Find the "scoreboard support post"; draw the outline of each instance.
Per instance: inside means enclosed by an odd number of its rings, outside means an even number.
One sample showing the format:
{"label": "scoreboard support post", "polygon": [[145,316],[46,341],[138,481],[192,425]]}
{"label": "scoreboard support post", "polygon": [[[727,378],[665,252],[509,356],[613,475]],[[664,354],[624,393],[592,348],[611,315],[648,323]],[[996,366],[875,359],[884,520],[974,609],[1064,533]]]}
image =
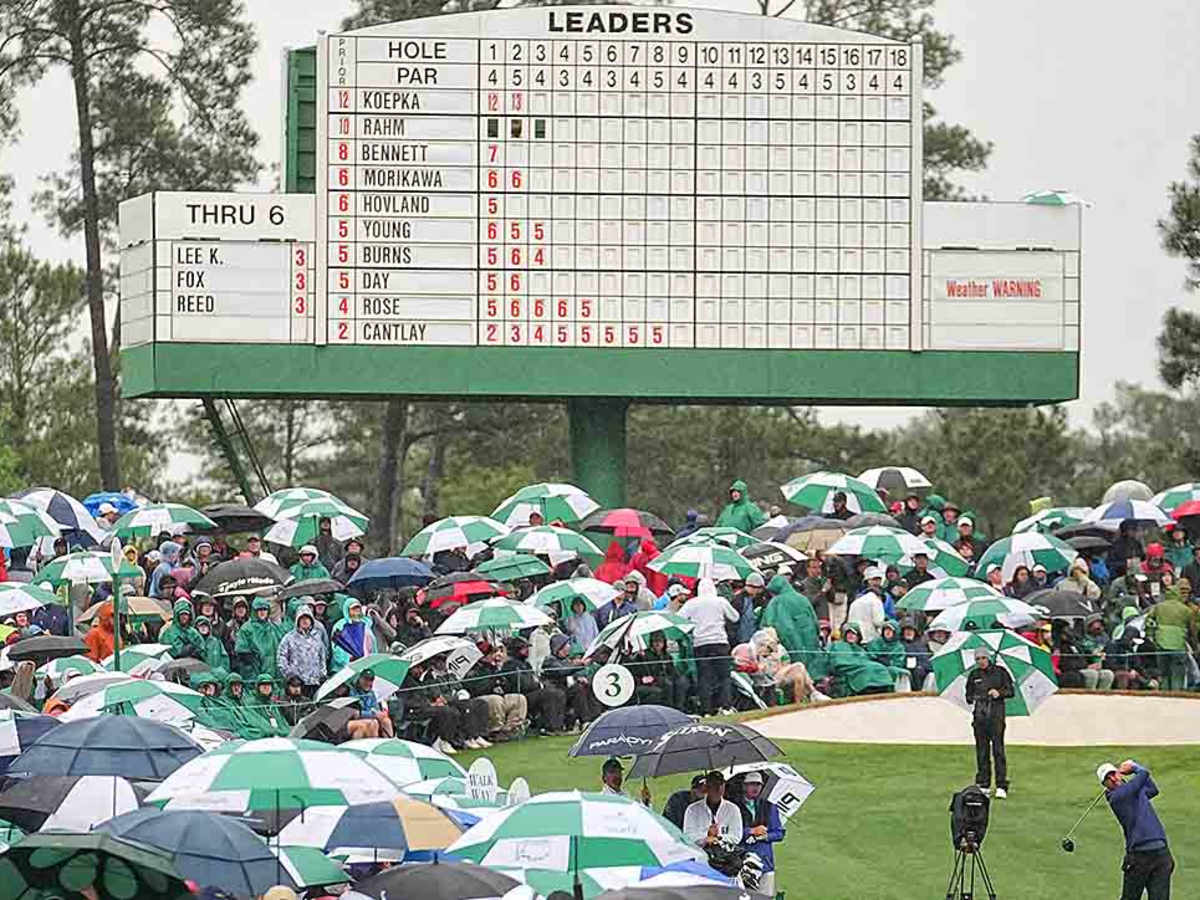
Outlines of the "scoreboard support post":
{"label": "scoreboard support post", "polygon": [[569,428],[570,454],[574,482],[584,489],[603,507],[609,508],[625,506],[626,498],[626,417],[630,401],[622,398],[572,398],[567,401]]}

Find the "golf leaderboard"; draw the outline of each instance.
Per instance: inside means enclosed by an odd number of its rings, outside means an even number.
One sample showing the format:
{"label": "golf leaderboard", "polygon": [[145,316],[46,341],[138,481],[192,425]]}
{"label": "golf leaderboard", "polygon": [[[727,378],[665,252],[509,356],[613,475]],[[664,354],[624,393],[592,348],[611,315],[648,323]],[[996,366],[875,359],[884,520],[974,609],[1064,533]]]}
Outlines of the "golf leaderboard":
{"label": "golf leaderboard", "polygon": [[702,10],[643,11],[557,7],[430,18],[323,37],[318,46],[318,282],[326,286],[327,342],[656,348],[909,348],[915,280],[913,236],[919,228],[921,47],[804,24]]}

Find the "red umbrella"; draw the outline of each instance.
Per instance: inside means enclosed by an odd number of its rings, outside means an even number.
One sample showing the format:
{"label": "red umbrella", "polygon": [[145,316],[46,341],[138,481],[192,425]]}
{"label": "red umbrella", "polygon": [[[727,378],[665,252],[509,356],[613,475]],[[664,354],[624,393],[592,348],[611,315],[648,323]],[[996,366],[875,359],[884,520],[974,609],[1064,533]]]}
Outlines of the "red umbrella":
{"label": "red umbrella", "polygon": [[1172,511],[1171,516],[1177,520],[1181,520],[1186,517],[1200,515],[1200,500],[1190,500],[1181,504]]}
{"label": "red umbrella", "polygon": [[496,581],[474,572],[456,572],[439,578],[433,581],[424,589],[417,594],[418,605],[428,604],[431,608],[436,609],[447,603],[461,604],[488,597],[507,595],[507,591]]}
{"label": "red umbrella", "polygon": [[652,538],[659,535],[670,537],[674,536],[674,530],[661,519],[651,513],[630,508],[618,508],[594,511],[578,524],[578,531],[590,531],[613,535],[615,537],[633,537]]}

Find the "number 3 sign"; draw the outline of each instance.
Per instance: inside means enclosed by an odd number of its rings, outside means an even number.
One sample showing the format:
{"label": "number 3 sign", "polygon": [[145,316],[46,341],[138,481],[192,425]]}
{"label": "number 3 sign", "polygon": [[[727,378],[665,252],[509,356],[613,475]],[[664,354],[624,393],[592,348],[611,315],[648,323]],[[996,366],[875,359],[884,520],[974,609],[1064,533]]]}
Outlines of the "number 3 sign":
{"label": "number 3 sign", "polygon": [[626,703],[633,695],[635,687],[633,675],[626,667],[618,664],[606,664],[596,671],[592,679],[593,692],[599,702],[608,707],[617,707]]}

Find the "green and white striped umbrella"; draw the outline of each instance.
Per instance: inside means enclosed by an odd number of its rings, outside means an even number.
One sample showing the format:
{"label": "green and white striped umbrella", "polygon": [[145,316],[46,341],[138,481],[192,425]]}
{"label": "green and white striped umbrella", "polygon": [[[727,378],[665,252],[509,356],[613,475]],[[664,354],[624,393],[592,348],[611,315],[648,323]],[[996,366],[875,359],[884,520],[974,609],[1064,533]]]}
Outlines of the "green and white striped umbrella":
{"label": "green and white striped umbrella", "polygon": [[333,498],[318,498],[291,505],[284,504],[275,516],[277,520],[263,536],[265,540],[297,548],[315,541],[319,533],[319,523],[322,518],[330,519],[332,536],[341,542],[364,534],[369,523],[369,517]]}
{"label": "green and white striped umbrella", "polygon": [[217,529],[217,524],[206,515],[183,504],[171,503],[154,503],[132,510],[119,518],[113,529],[120,538],[142,538],[155,536],[163,532],[178,534],[184,530],[201,529]]}
{"label": "green and white striped umbrella", "polygon": [[1040,612],[1021,600],[1005,597],[985,597],[949,607],[940,612],[926,627],[927,631],[942,629],[952,632],[963,631],[977,631],[1002,627],[1019,628],[1033,623],[1039,618]]}
{"label": "green and white striped umbrella", "polygon": [[436,634],[459,634],[481,632],[497,632],[506,633],[545,625],[551,621],[549,616],[537,607],[502,597],[494,597],[467,604],[459,608],[438,627]]}
{"label": "green and white striped umbrella", "polygon": [[929,549],[919,538],[902,529],[883,526],[871,526],[851,530],[838,539],[826,552],[841,556],[858,556],[874,560],[894,563],[918,553],[929,553]]}
{"label": "green and white striped umbrella", "polygon": [[754,571],[754,567],[734,550],[721,544],[680,544],[669,545],[662,553],[649,563],[649,568],[665,574],[696,578],[708,577],[716,581],[743,580]]}
{"label": "green and white striped umbrella", "polygon": [[685,537],[673,543],[682,544],[688,543],[695,544],[703,544],[714,543],[740,550],[757,542],[756,538],[736,528],[724,526],[712,526],[698,529]]}
{"label": "green and white striped umbrella", "polygon": [[819,472],[794,478],[781,486],[780,491],[788,501],[816,512],[828,513],[833,511],[833,495],[840,491],[846,493],[847,507],[853,513],[875,512],[886,513],[886,508],[873,488],[864,482],[847,474],[832,472]]}
{"label": "green and white striped umbrella", "polygon": [[509,527],[487,516],[453,516],[438,520],[422,529],[404,547],[401,555],[413,557],[430,557],[441,551],[464,547],[467,556],[472,557],[485,549],[490,541],[508,534]]}
{"label": "green and white striped umbrella", "polygon": [[463,779],[467,777],[466,771],[448,756],[431,747],[421,743],[393,738],[351,740],[341,745],[342,749],[356,754],[400,788],[427,780],[452,777]]}
{"label": "green and white striped umbrella", "polygon": [[[927,555],[930,561],[930,571],[939,577],[963,577],[970,574],[971,566],[950,544],[939,538],[921,536],[919,540],[925,545]],[[897,563],[902,567],[914,566],[913,558],[909,556],[902,559]]]}
{"label": "green and white striped umbrella", "polygon": [[948,577],[937,580],[925,582],[909,591],[896,602],[896,608],[908,611],[936,611],[977,600],[990,599],[1001,599],[1005,596],[986,583],[969,578]]}
{"label": "green and white striped umbrella", "polygon": [[466,832],[445,851],[467,861],[490,866],[528,867],[535,860],[538,868],[562,871],[629,866],[664,866],[686,861],[705,862],[704,852],[689,842],[678,828],[651,810],[626,797],[574,791],[541,793],[520,804],[489,815]]}
{"label": "green and white striped umbrella", "polygon": [[48,604],[58,603],[57,595],[42,587],[30,584],[18,582],[5,582],[0,584],[0,618],[6,617],[17,612],[34,610]]}
{"label": "green and white striped umbrella", "polygon": [[59,717],[64,721],[70,721],[104,713],[142,717],[167,722],[192,720],[201,707],[204,697],[199,692],[173,682],[136,679],[132,681],[109,685],[80,699]]}
{"label": "green and white striped umbrella", "polygon": [[[558,892],[574,897],[574,888],[577,876],[584,900],[589,900],[608,891],[617,891],[627,887],[638,887],[642,877],[643,866],[617,866],[605,868],[585,869],[578,872],[560,871],[546,868],[491,866],[497,871],[526,885],[540,896],[549,896]],[[706,879],[708,885],[717,886],[718,882]],[[730,893],[731,898],[739,898],[738,893]],[[700,876],[686,876],[697,880]]]}
{"label": "green and white striped umbrella", "polygon": [[[131,675],[144,677],[158,670],[171,659],[169,645],[158,643],[143,643],[121,648],[120,671]],[[114,671],[115,655],[111,655],[101,662],[105,670]]]}
{"label": "green and white striped umbrella", "polygon": [[1021,198],[1021,202],[1034,205],[1057,206],[1079,205],[1086,207],[1093,206],[1091,202],[1069,191],[1061,189],[1045,189],[1026,193]]}
{"label": "green and white striped umbrella", "polygon": [[144,574],[141,569],[128,563],[122,556],[119,569],[115,567],[111,553],[104,551],[78,551],[56,558],[37,572],[38,582],[48,582],[55,587],[63,583],[100,583],[111,582],[115,573],[120,577],[136,577]]}
{"label": "green and white striped umbrella", "polygon": [[501,502],[490,517],[511,527],[530,525],[530,515],[535,512],[541,515],[545,523],[557,521],[569,524],[579,521],[600,507],[586,492],[576,486],[565,483],[539,483],[526,486]]}
{"label": "green and white striped umbrella", "polygon": [[1031,569],[1036,564],[1041,564],[1050,572],[1065,572],[1078,554],[1074,548],[1054,536],[1035,532],[1026,532],[998,540],[986,549],[976,566],[976,573],[982,575],[992,563],[1000,564],[1005,582],[1009,581],[1017,568],[1023,565]]}
{"label": "green and white striped umbrella", "polygon": [[95,674],[106,670],[86,656],[78,655],[56,658],[37,668],[36,675],[40,677],[49,677],[56,685],[61,683],[69,672],[81,675]]}
{"label": "green and white striped umbrella", "polygon": [[677,614],[658,610],[649,610],[634,613],[611,622],[602,629],[585,652],[585,656],[590,657],[601,645],[616,649],[620,643],[643,650],[649,636],[660,631],[670,640],[679,640],[692,632],[694,625],[690,620]]}
{"label": "green and white striped umbrella", "polygon": [[588,538],[568,528],[546,525],[520,528],[492,542],[495,549],[546,556],[554,566],[574,558],[582,558],[592,564],[597,564],[603,557],[602,551]]}
{"label": "green and white striped umbrella", "polygon": [[1178,506],[1190,501],[1200,500],[1200,483],[1190,482],[1173,486],[1155,495],[1150,501],[1168,513],[1173,512]]}
{"label": "green and white striped umbrella", "polygon": [[351,877],[336,863],[317,848],[297,845],[286,845],[280,846],[270,843],[268,850],[278,858],[282,868],[299,888],[318,886],[345,884],[351,881]]}
{"label": "green and white striped umbrella", "polygon": [[494,803],[486,799],[471,796],[466,774],[431,778],[402,786],[403,792],[411,797],[425,801],[443,810],[460,810],[473,811],[476,815],[497,810],[507,804],[507,791],[499,789]]}
{"label": "green and white striped umbrella", "polygon": [[521,579],[547,575],[552,572],[551,566],[541,559],[528,553],[498,550],[493,558],[477,566],[474,571],[480,575],[493,580],[503,582],[511,582]]}
{"label": "green and white striped umbrella", "polygon": [[346,805],[390,800],[398,791],[391,781],[356,755],[322,742],[281,738],[268,738],[250,741],[232,741],[191,760],[172,773],[146,799],[146,803],[170,809],[199,809],[240,814],[331,805]]}
{"label": "green and white striped umbrella", "polygon": [[341,504],[342,501],[329,492],[320,489],[299,487],[281,489],[273,492],[254,505],[254,509],[273,519],[278,518],[279,511],[284,507],[293,507],[310,500],[331,500]]}
{"label": "green and white striped umbrella", "polygon": [[367,655],[351,662],[322,683],[314,696],[317,701],[323,700],[344,684],[353,685],[363,671],[370,669],[375,676],[372,691],[382,704],[399,689],[412,664],[398,656],[384,653],[377,653]]}
{"label": "green and white striped umbrella", "polygon": [[1079,524],[1091,509],[1090,507],[1051,507],[1042,510],[1016,523],[1012,530],[1013,534],[1032,532],[1049,533],[1064,527]]}
{"label": "green and white striped umbrella", "polygon": [[966,709],[971,709],[965,699],[965,687],[968,675],[976,664],[974,654],[977,648],[984,647],[992,654],[993,664],[998,664],[1008,670],[1014,682],[1015,696],[1005,702],[1007,716],[1026,716],[1032,714],[1039,704],[1059,689],[1050,653],[1013,632],[1004,630],[955,633],[933,657],[932,664],[940,697]]}
{"label": "green and white striped umbrella", "polygon": [[543,610],[556,605],[566,615],[571,615],[571,606],[575,598],[581,599],[587,611],[594,611],[612,600],[621,590],[608,583],[591,577],[577,577],[554,583],[541,589],[525,601]]}
{"label": "green and white striped umbrella", "polygon": [[62,526],[43,509],[24,501],[13,499],[0,499],[0,546],[12,548],[33,546],[42,537],[58,537]]}
{"label": "green and white striped umbrella", "polygon": [[16,825],[5,820],[0,820],[0,855],[10,846],[19,842],[27,833]]}

